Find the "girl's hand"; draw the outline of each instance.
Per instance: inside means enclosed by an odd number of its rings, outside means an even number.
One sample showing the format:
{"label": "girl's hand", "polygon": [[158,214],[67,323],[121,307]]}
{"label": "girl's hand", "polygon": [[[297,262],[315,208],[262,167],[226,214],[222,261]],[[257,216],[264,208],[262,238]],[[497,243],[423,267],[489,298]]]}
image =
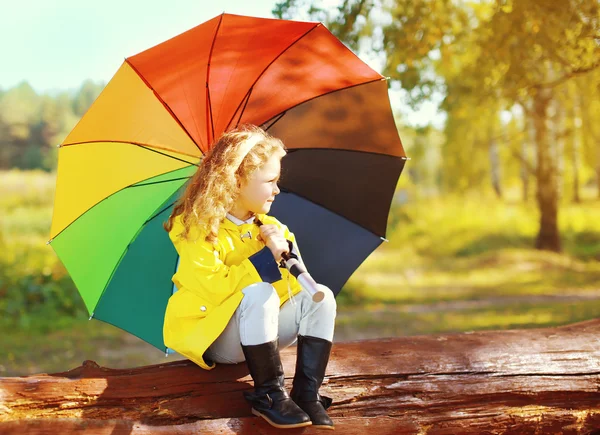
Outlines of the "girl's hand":
{"label": "girl's hand", "polygon": [[283,230],[274,224],[269,224],[260,226],[260,238],[264,241],[266,245],[271,251],[277,263],[279,263],[282,259],[282,254],[289,251],[289,245],[287,241],[284,236]]}

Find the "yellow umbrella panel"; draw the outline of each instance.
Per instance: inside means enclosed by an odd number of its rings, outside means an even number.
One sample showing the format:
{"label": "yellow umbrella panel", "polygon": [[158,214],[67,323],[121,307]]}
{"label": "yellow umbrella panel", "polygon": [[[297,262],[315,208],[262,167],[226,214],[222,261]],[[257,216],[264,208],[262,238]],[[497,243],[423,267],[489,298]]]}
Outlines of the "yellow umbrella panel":
{"label": "yellow umbrella panel", "polygon": [[162,325],[166,300],[170,297],[171,279],[176,267],[177,255],[162,225],[185,183],[195,172],[201,156],[199,149],[152,91],[125,62],[75,128],[59,147],[57,179],[50,243],[72,278],[92,316],[120,327],[164,350],[162,331],[155,325]]}

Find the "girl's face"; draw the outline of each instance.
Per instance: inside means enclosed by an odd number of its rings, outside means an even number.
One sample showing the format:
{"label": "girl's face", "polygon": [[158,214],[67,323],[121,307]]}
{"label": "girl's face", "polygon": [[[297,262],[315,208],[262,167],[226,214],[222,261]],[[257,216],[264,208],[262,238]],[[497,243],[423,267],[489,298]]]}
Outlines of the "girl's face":
{"label": "girl's face", "polygon": [[263,214],[268,213],[274,200],[276,195],[281,192],[277,184],[279,179],[281,170],[281,155],[278,153],[274,153],[261,168],[254,172],[246,184],[241,187],[238,203],[236,208],[241,212],[246,214],[246,212]]}

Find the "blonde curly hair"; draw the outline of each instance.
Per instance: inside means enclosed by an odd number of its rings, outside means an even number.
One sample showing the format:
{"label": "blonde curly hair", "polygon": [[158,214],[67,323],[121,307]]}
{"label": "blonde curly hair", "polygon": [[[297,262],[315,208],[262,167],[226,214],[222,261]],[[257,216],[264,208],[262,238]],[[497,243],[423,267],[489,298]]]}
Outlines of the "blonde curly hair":
{"label": "blonde curly hair", "polygon": [[184,193],[177,201],[167,222],[162,227],[169,233],[172,228],[174,219],[180,215],[184,230],[179,236],[189,241],[191,226],[198,226],[202,232],[206,233],[205,241],[217,246],[217,236],[221,222],[239,198],[241,187],[246,184],[254,172],[260,169],[274,153],[280,153],[282,158],[287,154],[287,150],[281,140],[272,136],[260,127],[252,125],[242,125],[222,135],[206,154],[198,169],[189,181]]}

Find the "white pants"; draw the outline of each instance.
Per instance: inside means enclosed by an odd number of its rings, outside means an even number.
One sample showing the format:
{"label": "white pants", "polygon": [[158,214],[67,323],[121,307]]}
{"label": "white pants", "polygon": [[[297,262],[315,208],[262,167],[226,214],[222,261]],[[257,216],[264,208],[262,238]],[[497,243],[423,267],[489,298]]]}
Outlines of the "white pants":
{"label": "white pants", "polygon": [[218,363],[227,363],[232,364],[241,362],[245,360],[241,345],[253,345],[265,343],[273,340],[279,336],[279,348],[282,349],[295,343],[298,335],[311,336],[333,341],[334,327],[337,307],[335,298],[332,292],[325,286],[318,284],[325,293],[325,297],[322,301],[317,303],[313,302],[309,293],[303,290],[279,307],[280,299],[275,289],[270,283],[260,282],[251,285],[243,289],[244,297],[224,330],[206,352],[205,357]]}

